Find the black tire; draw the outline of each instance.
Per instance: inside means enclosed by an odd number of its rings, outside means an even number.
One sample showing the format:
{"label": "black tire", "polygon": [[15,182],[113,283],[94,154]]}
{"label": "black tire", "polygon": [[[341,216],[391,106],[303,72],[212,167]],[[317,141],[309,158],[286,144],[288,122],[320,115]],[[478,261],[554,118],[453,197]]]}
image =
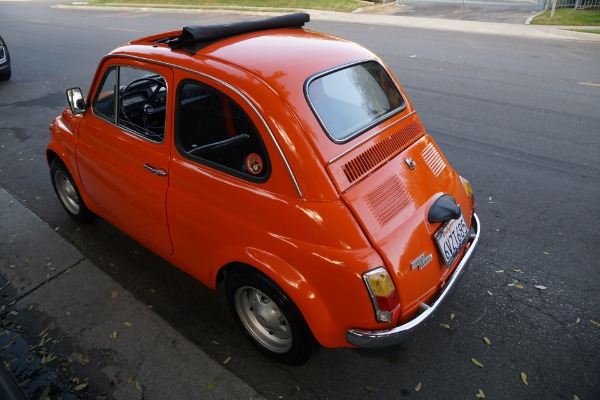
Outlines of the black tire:
{"label": "black tire", "polygon": [[10,54],[8,50],[8,47],[1,37],[0,38],[0,42],[4,42],[4,48],[5,52],[6,60],[5,64],[8,66],[1,71],[0,72],[0,81],[5,81],[10,79],[11,77],[11,69],[10,58]]}
{"label": "black tire", "polygon": [[63,163],[58,158],[54,158],[50,165],[50,171],[52,183],[56,194],[61,204],[70,217],[82,223],[88,223],[93,221],[97,216],[87,208],[70,173]]}
{"label": "black tire", "polygon": [[2,71],[0,71],[0,81],[6,81],[10,79],[11,77],[11,70],[10,65],[9,67]]}
{"label": "black tire", "polygon": [[278,362],[289,365],[301,365],[308,361],[316,342],[309,328],[297,307],[281,288],[267,277],[256,270],[241,267],[228,275],[225,283],[227,300],[231,311],[237,323],[254,346],[265,355]]}

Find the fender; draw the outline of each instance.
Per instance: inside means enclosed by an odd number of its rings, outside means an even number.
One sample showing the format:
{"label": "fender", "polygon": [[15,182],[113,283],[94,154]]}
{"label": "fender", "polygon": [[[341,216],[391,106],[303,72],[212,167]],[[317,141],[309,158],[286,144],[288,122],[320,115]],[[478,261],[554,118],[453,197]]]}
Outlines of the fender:
{"label": "fender", "polygon": [[59,158],[67,168],[75,182],[86,205],[94,212],[96,212],[86,192],[83,183],[80,178],[77,165],[76,148],[78,137],[78,128],[84,114],[78,115],[73,115],[68,106],[59,117],[55,118],[49,126],[51,140],[46,149],[46,159],[48,166],[54,158]]}
{"label": "fender", "polygon": [[333,333],[340,329],[333,324],[334,319],[325,305],[323,297],[318,292],[316,287],[295,268],[280,257],[257,248],[247,248],[245,252],[249,259],[242,263],[250,266],[263,273],[276,283],[292,300],[300,310],[314,336],[320,344],[326,347],[333,347],[346,346],[347,344],[342,336],[342,342],[334,339]]}

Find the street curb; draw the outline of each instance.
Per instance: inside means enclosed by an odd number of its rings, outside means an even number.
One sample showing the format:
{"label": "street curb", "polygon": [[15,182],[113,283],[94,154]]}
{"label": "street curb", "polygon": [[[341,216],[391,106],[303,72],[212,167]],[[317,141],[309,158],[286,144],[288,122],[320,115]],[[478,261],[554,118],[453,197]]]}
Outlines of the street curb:
{"label": "street curb", "polygon": [[[316,10],[296,10],[309,13],[312,21],[329,21],[347,23],[357,23],[371,25],[395,26],[400,27],[492,35],[535,39],[591,42],[600,42],[600,35],[591,33],[571,31],[550,26],[459,20],[435,18],[372,14],[366,13],[350,13]],[[61,8],[70,8],[90,10],[115,11],[132,11],[162,13],[192,13],[201,14],[205,13],[261,16],[265,17],[280,15],[284,12],[264,11],[252,11],[185,8],[178,6],[163,8],[159,6],[150,6],[142,5],[134,7],[128,6],[87,6],[60,4],[52,7]]]}
{"label": "street curb", "polygon": [[0,266],[9,284],[16,292],[15,312],[43,322],[47,329],[60,332],[71,350],[71,357],[84,366],[89,375],[104,377],[110,384],[111,395],[117,399],[139,400],[188,399],[263,399],[260,395],[246,383],[208,356],[195,344],[101,270],[30,210],[0,186]]}

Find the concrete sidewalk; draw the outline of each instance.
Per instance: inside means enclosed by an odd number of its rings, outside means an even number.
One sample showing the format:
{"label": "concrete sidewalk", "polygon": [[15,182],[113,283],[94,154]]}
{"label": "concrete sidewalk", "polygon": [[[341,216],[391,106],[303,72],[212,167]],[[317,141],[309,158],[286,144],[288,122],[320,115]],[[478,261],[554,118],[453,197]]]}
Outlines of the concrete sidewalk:
{"label": "concrete sidewalk", "polygon": [[[137,300],[117,283],[105,274],[56,232],[4,189],[0,188],[0,270],[4,279],[10,282],[12,299],[7,299],[9,304],[16,300],[10,310],[21,319],[35,319],[43,322],[50,332],[58,332],[68,343],[69,353],[65,355],[84,366],[86,375],[108,380],[105,386],[110,389],[105,398],[126,399],[258,399],[262,398],[252,388],[214,361],[157,315],[146,305]],[[25,322],[22,329],[39,342],[38,331],[30,332]],[[17,370],[24,366],[15,365]]]}

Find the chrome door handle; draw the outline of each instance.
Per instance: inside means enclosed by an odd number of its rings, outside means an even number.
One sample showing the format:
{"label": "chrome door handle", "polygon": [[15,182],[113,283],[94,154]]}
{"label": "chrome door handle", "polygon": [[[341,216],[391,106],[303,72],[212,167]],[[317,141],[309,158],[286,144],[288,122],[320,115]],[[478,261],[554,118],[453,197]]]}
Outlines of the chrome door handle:
{"label": "chrome door handle", "polygon": [[166,176],[168,172],[163,169],[158,169],[151,166],[151,165],[147,163],[145,164],[144,165],[144,169],[145,168],[149,171],[155,175],[160,176]]}

